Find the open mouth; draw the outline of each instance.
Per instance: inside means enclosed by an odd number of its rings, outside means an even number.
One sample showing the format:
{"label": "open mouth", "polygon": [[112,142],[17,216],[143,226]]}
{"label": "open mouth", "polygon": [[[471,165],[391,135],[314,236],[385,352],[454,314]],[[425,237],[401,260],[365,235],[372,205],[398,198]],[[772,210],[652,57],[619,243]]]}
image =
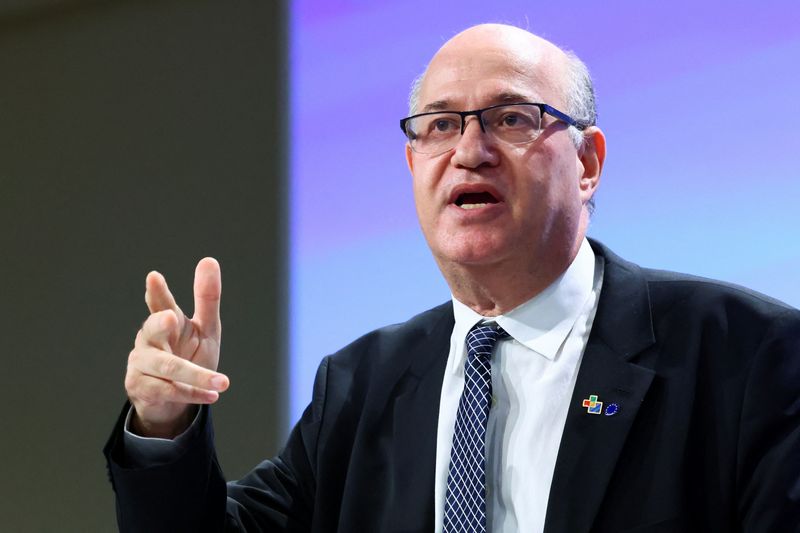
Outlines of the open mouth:
{"label": "open mouth", "polygon": [[489,204],[494,204],[498,203],[498,199],[490,193],[485,191],[480,192],[472,192],[459,194],[455,201],[455,205],[463,209],[474,209],[484,207]]}

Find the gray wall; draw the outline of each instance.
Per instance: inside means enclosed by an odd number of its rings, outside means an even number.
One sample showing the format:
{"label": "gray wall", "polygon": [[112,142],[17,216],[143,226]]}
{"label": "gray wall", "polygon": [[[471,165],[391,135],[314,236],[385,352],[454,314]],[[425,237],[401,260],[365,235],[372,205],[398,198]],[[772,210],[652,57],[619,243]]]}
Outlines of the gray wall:
{"label": "gray wall", "polygon": [[144,277],[151,268],[164,272],[184,310],[191,313],[191,281],[195,262],[207,254],[219,258],[223,269],[223,339],[221,369],[231,376],[232,386],[214,410],[221,461],[229,479],[240,476],[257,461],[276,452],[284,427],[285,342],[279,335],[285,328],[286,264],[285,163],[287,147],[284,9],[283,2],[218,0],[102,1],[17,0],[0,4],[0,282],[2,286],[1,337],[0,527],[5,531],[114,531],[113,498],[100,451],[124,399],[123,378],[127,355],[146,311],[143,301]]}

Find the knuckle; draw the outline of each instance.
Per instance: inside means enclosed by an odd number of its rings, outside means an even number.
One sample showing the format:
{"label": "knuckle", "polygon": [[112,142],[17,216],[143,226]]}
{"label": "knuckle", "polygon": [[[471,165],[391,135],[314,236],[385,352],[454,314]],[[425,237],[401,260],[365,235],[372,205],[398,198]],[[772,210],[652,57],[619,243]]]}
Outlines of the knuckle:
{"label": "knuckle", "polygon": [[135,349],[134,347],[129,353],[127,361],[129,367],[134,366],[135,366],[140,356],[139,354],[139,350]]}
{"label": "knuckle", "polygon": [[160,321],[165,315],[168,311],[163,310],[157,311],[150,314],[144,322],[145,326],[153,327],[157,326]]}
{"label": "knuckle", "polygon": [[148,316],[145,320],[142,325],[141,331],[143,338],[147,338],[152,335],[153,330],[157,319],[157,313]]}
{"label": "knuckle", "polygon": [[129,394],[136,392],[137,386],[139,381],[135,375],[130,372],[128,372],[125,377],[124,381],[124,385],[126,390]]}

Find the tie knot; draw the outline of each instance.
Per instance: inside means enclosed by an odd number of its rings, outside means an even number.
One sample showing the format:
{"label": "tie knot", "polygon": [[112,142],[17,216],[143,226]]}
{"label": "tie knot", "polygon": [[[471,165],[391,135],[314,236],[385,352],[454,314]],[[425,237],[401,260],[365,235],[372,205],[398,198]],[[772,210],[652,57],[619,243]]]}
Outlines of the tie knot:
{"label": "tie knot", "polygon": [[488,325],[484,324],[477,324],[468,333],[466,341],[468,349],[468,355],[486,357],[490,356],[494,346],[498,340],[508,337],[508,333],[499,326],[495,324]]}

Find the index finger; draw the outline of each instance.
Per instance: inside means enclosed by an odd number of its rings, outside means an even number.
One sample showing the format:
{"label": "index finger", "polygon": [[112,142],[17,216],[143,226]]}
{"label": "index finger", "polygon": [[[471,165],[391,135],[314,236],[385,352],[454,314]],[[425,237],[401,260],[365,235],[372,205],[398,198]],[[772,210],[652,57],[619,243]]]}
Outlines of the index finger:
{"label": "index finger", "polygon": [[219,340],[221,333],[220,304],[221,294],[221,273],[219,263],[213,258],[207,257],[200,260],[196,268],[194,283],[194,293],[195,311],[193,319],[204,333]]}
{"label": "index finger", "polygon": [[146,278],[146,284],[145,301],[151,314],[166,310],[173,310],[180,318],[183,314],[176,302],[171,292],[163,275],[156,271],[151,271]]}

